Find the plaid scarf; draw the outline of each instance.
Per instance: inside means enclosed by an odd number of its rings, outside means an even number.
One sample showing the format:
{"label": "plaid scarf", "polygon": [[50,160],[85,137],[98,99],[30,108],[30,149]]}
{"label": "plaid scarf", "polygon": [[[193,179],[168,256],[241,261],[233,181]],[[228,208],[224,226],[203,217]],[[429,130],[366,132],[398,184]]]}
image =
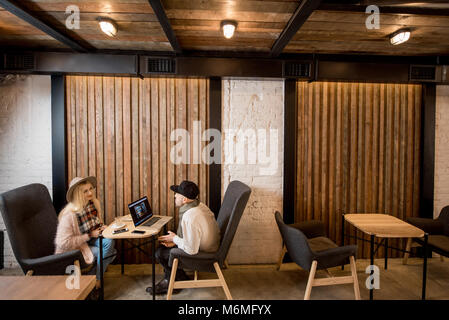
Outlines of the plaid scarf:
{"label": "plaid scarf", "polygon": [[94,205],[93,201],[89,201],[87,205],[85,206],[81,212],[75,214],[77,214],[78,223],[80,231],[82,234],[86,234],[96,229],[101,226],[101,223],[99,219],[97,214],[97,210]]}

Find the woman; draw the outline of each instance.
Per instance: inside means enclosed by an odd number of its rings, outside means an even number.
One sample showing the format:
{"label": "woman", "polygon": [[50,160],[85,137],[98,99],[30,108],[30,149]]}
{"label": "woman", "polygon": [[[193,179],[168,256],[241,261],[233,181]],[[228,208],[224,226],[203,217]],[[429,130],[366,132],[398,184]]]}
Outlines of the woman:
{"label": "woman", "polygon": [[[68,203],[64,208],[59,215],[59,221],[55,241],[56,247],[55,254],[61,253],[78,249],[80,250],[86,263],[91,265],[97,257],[97,266],[99,266],[99,236],[106,227],[103,224],[101,219],[102,213],[99,200],[95,196],[95,190],[97,183],[96,178],[91,176],[84,178],[76,177],[70,183],[69,189],[66,196]],[[103,273],[115,257],[116,251],[114,247],[114,240],[104,238],[102,242],[103,248],[103,257],[108,257],[103,260]],[[100,285],[100,272],[99,267],[96,268],[97,284],[98,289]]]}

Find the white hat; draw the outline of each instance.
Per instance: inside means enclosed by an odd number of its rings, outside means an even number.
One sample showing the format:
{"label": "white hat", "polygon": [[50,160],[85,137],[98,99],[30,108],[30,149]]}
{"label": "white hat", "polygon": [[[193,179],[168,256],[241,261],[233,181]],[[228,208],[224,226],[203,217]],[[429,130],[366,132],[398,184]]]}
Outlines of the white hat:
{"label": "white hat", "polygon": [[85,178],[77,177],[73,178],[69,185],[69,188],[66,195],[66,198],[68,202],[71,202],[74,189],[75,189],[75,187],[82,183],[87,181],[87,182],[91,183],[93,187],[96,187],[97,183],[97,181],[95,177],[94,176],[90,176]]}

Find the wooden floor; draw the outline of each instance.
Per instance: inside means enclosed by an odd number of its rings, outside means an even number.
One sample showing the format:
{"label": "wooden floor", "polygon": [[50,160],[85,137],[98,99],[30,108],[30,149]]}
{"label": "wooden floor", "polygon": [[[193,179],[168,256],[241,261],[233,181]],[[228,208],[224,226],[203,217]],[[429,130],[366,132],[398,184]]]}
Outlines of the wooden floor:
{"label": "wooden floor", "polygon": [[[272,300],[299,300],[303,299],[309,273],[291,263],[283,265],[280,271],[276,271],[275,265],[255,265],[243,266],[231,265],[229,269],[222,270],[234,299],[245,300],[263,299]],[[410,257],[408,265],[402,265],[402,259],[389,259],[388,271],[383,269],[383,260],[376,260],[375,264],[380,267],[380,289],[374,291],[374,298],[378,300],[419,300],[421,296],[422,272],[422,259]],[[133,300],[150,299],[151,297],[144,289],[151,284],[151,265],[125,265],[125,275],[120,275],[120,265],[110,265],[105,276],[105,298],[111,300]],[[427,296],[428,300],[449,300],[449,258],[442,263],[439,258],[431,258],[428,263]],[[334,286],[314,287],[311,294],[311,300],[350,300],[354,298],[352,283]],[[173,300],[183,299],[190,300],[205,300],[226,299],[223,290],[218,288],[203,288],[201,289],[184,289],[179,293],[172,296]],[[369,264],[369,260],[357,260],[357,267],[361,296],[366,301],[369,297],[369,292],[365,285],[368,275],[364,271]],[[329,269],[333,275],[350,275],[349,266],[343,271],[339,268]],[[4,269],[0,271],[0,275],[15,274],[21,271]],[[200,278],[212,278],[214,274],[200,273]],[[157,282],[162,276],[162,270],[157,266]],[[325,277],[324,272],[319,271],[316,277]],[[166,295],[160,295],[157,299],[165,299]]]}

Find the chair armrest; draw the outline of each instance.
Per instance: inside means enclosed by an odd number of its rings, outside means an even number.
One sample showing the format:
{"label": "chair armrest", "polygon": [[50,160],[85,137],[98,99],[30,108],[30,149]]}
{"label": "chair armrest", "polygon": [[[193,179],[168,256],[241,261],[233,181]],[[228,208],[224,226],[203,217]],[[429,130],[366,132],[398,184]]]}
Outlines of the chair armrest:
{"label": "chair armrest", "polygon": [[24,259],[20,261],[24,272],[25,273],[30,270],[33,270],[33,275],[65,275],[67,266],[75,264],[73,262],[79,259],[80,263],[84,262],[83,257],[80,250],[74,250],[68,252],[31,259]]}
{"label": "chair armrest", "polygon": [[411,218],[407,218],[407,222],[421,229],[425,232],[432,235],[444,234],[444,226],[442,222],[438,220],[434,220],[429,218],[425,218],[409,217]]}
{"label": "chair armrest", "polygon": [[306,221],[298,223],[287,225],[289,226],[299,230],[302,231],[307,238],[313,238],[322,236],[326,236],[325,228],[324,224],[320,221],[316,220],[312,220],[310,221]]}
{"label": "chair armrest", "polygon": [[315,258],[318,262],[318,268],[329,268],[338,266],[347,263],[349,257],[352,256],[356,257],[357,251],[357,245],[348,245],[320,251],[315,253]]}

